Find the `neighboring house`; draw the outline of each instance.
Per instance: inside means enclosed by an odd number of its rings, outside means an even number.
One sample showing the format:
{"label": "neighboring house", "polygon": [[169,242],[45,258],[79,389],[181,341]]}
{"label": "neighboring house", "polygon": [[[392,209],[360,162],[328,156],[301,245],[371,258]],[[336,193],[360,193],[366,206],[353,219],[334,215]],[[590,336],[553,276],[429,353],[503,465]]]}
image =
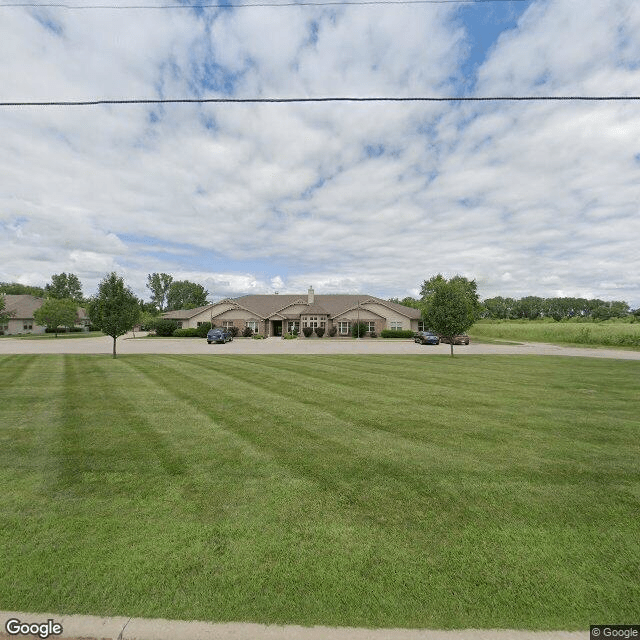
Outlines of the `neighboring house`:
{"label": "neighboring house", "polygon": [[336,294],[316,295],[310,287],[306,295],[248,295],[233,299],[227,299],[195,309],[164,312],[163,317],[176,320],[181,328],[194,328],[207,322],[226,328],[236,327],[241,331],[247,327],[265,336],[278,336],[295,330],[300,333],[303,327],[324,327],[327,333],[333,325],[337,328],[337,335],[350,335],[352,325],[358,321],[368,324],[368,332],[380,333],[383,329],[412,330],[416,331],[422,328],[421,311],[368,295]]}
{"label": "neighboring house", "polygon": [[[4,326],[0,325],[0,330],[6,335],[11,335],[29,333],[45,333],[45,327],[36,324],[34,318],[34,313],[44,303],[44,298],[28,295],[16,295],[4,294],[5,304],[5,311],[10,314],[8,321]],[[75,326],[85,328],[90,324],[84,308],[79,307]]]}

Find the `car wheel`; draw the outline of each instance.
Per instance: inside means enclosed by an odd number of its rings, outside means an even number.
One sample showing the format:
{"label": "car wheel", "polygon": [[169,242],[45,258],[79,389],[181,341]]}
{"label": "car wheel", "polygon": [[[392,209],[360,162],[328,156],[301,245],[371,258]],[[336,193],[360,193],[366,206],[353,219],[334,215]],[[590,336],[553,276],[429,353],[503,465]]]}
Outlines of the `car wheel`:
{"label": "car wheel", "polygon": [[207,340],[207,344],[209,344],[210,346],[211,342],[212,341]]}

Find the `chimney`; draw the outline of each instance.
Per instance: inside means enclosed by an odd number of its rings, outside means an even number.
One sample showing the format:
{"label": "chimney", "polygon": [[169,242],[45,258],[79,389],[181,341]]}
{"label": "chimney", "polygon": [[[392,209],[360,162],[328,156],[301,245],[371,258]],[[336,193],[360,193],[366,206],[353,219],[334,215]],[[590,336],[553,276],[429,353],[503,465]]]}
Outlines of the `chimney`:
{"label": "chimney", "polygon": [[308,304],[311,305],[314,303],[314,291],[312,287],[310,286],[308,290]]}

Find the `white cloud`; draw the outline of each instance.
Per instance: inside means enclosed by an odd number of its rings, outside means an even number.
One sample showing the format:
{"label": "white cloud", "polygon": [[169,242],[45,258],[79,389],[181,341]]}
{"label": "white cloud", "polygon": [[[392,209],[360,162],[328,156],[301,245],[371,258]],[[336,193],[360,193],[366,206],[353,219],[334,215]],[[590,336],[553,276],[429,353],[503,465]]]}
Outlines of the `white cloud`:
{"label": "white cloud", "polygon": [[[60,271],[79,273],[88,294],[107,270],[126,274],[137,294],[146,297],[146,273],[160,270],[203,283],[216,297],[252,292],[304,292],[311,283],[318,292],[357,291],[400,296],[415,294],[422,280],[439,272],[477,277],[482,295],[557,295],[557,291],[625,299],[640,307],[640,261],[635,240],[640,234],[640,120],[635,103],[343,104],[276,105],[190,105],[1,109],[0,114],[0,248],[4,258],[0,279],[43,284]],[[227,10],[200,16],[188,11],[86,12],[4,10],[0,29],[0,58],[12,61],[0,67],[0,85],[4,100],[140,97],[210,96],[439,95],[452,92],[469,41],[449,7],[404,6]],[[619,1],[606,5],[541,0],[530,4],[516,29],[503,33],[478,71],[477,94],[636,94],[640,52],[640,7]]]}

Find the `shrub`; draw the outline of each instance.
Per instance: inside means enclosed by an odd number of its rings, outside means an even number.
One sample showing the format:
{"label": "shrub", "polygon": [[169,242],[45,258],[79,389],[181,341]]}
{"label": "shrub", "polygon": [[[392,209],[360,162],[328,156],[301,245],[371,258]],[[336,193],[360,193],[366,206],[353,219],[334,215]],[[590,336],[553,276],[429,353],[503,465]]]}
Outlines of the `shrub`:
{"label": "shrub", "polygon": [[246,338],[250,337],[253,335],[253,331],[249,326],[245,327],[242,333],[242,336]]}
{"label": "shrub", "polygon": [[309,327],[303,327],[303,329],[302,330],[305,337],[308,338],[312,335],[313,331],[313,328]]}
{"label": "shrub", "polygon": [[235,326],[231,327],[226,330],[232,335],[230,336],[234,337],[234,338],[238,336],[239,332],[239,328]]}
{"label": "shrub", "polygon": [[381,338],[414,338],[414,331],[410,330],[398,330],[384,329],[381,333]]}
{"label": "shrub", "polygon": [[357,322],[352,324],[351,331],[352,337],[356,338],[365,336],[368,327],[366,323],[361,322],[357,324]]}
{"label": "shrub", "polygon": [[261,334],[255,334],[251,337],[254,339],[265,339],[265,336]]}
{"label": "shrub", "polygon": [[376,332],[370,332],[370,337],[373,338],[377,338],[378,336]]}
{"label": "shrub", "polygon": [[315,330],[316,335],[320,338],[322,338],[325,332],[325,328],[323,327],[316,327]]}
{"label": "shrub", "polygon": [[175,320],[165,319],[158,319],[153,322],[153,327],[155,331],[158,336],[170,337],[178,329],[178,325]]}
{"label": "shrub", "polygon": [[175,329],[172,335],[174,337],[201,337],[199,333],[197,328],[185,328],[181,329]]}
{"label": "shrub", "polygon": [[337,333],[337,327],[334,325],[333,324],[329,330],[328,335],[331,337],[335,337]]}
{"label": "shrub", "polygon": [[202,338],[206,338],[208,331],[212,328],[213,328],[210,322],[205,322],[196,328],[197,336]]}
{"label": "shrub", "polygon": [[297,333],[286,333],[283,335],[283,339],[289,339],[287,340],[293,339],[297,339]]}

